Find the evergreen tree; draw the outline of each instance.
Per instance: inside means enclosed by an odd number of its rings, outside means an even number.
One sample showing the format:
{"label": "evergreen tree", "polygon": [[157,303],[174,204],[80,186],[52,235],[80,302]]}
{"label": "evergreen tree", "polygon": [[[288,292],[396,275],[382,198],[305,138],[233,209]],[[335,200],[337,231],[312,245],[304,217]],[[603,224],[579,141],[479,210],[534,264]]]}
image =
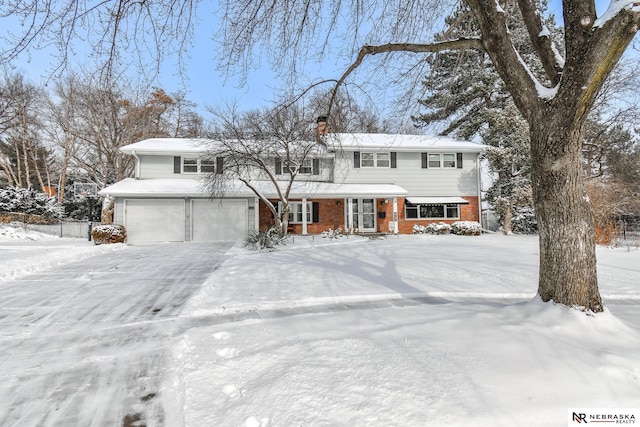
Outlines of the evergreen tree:
{"label": "evergreen tree", "polygon": [[[486,52],[468,49],[460,51],[444,51],[430,58],[432,74],[424,80],[427,97],[419,101],[426,111],[413,119],[418,126],[433,126],[442,128],[439,133],[465,139],[481,138],[483,143],[490,147],[487,153],[489,167],[495,178],[487,194],[488,201],[499,215],[504,232],[536,232],[530,177],[529,126],[515,107],[510,95]],[[437,36],[439,40],[461,37],[475,37],[480,34],[469,7],[463,2],[445,21],[448,29]],[[517,7],[505,10],[508,14],[510,29],[517,43],[517,47],[523,59],[541,79],[543,75],[541,66],[528,41],[528,36]],[[554,33],[558,34],[553,18],[548,18],[545,23]]]}

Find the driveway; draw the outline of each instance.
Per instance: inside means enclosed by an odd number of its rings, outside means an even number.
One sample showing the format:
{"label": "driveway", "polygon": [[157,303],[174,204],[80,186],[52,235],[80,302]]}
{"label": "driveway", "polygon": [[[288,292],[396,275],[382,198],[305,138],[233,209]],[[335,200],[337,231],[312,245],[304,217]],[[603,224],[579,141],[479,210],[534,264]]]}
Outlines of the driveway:
{"label": "driveway", "polygon": [[182,330],[178,317],[185,302],[196,292],[224,258],[231,244],[211,243],[181,243],[133,246],[67,264],[48,271],[1,283],[0,326],[0,426],[97,426],[164,425],[166,407],[174,404],[175,395],[160,389],[162,383],[174,375],[166,361],[171,355],[171,338]]}

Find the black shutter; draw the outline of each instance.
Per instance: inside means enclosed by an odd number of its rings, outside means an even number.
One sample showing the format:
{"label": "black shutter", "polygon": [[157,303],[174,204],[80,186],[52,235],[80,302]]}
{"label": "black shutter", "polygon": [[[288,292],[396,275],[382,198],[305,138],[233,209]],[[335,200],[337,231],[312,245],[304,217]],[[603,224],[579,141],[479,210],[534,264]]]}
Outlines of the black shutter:
{"label": "black shutter", "polygon": [[224,162],[224,158],[222,157],[216,157],[216,166],[215,173],[218,174],[223,174]]}
{"label": "black shutter", "polygon": [[395,152],[391,152],[390,155],[390,167],[393,168],[397,168],[397,153]]}
{"label": "black shutter", "polygon": [[180,174],[181,172],[181,157],[179,156],[174,156],[174,174]]}
{"label": "black shutter", "polygon": [[427,153],[421,153],[421,156],[422,168],[428,168],[428,157]]}
{"label": "black shutter", "polygon": [[313,202],[312,205],[312,221],[313,223],[317,223],[320,222],[319,217],[319,203],[315,202]]}
{"label": "black shutter", "polygon": [[360,168],[360,153],[359,151],[355,151],[354,154],[354,168]]}
{"label": "black shutter", "polygon": [[458,153],[456,154],[457,158],[457,167],[458,169],[462,169],[463,167],[463,155],[462,153]]}
{"label": "black shutter", "polygon": [[276,157],[275,162],[275,174],[278,175],[282,174],[282,164],[280,159]]}
{"label": "black shutter", "polygon": [[320,159],[314,158],[313,161],[313,167],[312,174],[315,175],[319,175],[320,173]]}

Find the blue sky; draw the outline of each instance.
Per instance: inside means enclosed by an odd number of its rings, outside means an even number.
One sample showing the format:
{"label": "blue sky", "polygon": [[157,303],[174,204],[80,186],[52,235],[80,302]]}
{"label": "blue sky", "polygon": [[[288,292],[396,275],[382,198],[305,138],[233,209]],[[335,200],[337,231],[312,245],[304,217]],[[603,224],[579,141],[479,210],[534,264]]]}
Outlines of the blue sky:
{"label": "blue sky", "polygon": [[[205,1],[199,6],[198,15],[200,22],[195,31],[194,43],[186,60],[186,77],[180,77],[177,73],[177,62],[170,60],[164,62],[159,80],[156,85],[171,93],[178,90],[186,90],[188,99],[198,104],[202,112],[205,106],[236,101],[241,108],[248,109],[269,105],[276,95],[281,78],[264,63],[249,73],[246,83],[241,87],[239,78],[232,76],[225,77],[216,68],[216,43],[213,39],[217,28],[218,19],[215,15],[217,4]],[[30,62],[23,55],[15,65],[18,70],[24,72],[34,83],[44,82],[52,62],[56,60],[45,51],[32,52]],[[352,59],[345,57],[343,64],[309,64],[305,71],[308,82],[318,78],[337,78]],[[550,5],[551,10],[559,11],[561,0],[551,0]],[[604,10],[609,2],[605,0],[597,0],[600,11]]]}

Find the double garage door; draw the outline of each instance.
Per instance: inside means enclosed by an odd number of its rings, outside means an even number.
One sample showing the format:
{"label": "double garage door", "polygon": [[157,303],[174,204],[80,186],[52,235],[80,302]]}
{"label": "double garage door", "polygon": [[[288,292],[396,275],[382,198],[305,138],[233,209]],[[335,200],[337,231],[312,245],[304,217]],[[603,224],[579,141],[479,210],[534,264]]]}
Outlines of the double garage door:
{"label": "double garage door", "polygon": [[243,239],[247,232],[247,200],[221,200],[195,199],[188,201],[181,199],[126,199],[125,204],[125,225],[127,232],[127,241],[131,243],[177,241],[230,241]]}

